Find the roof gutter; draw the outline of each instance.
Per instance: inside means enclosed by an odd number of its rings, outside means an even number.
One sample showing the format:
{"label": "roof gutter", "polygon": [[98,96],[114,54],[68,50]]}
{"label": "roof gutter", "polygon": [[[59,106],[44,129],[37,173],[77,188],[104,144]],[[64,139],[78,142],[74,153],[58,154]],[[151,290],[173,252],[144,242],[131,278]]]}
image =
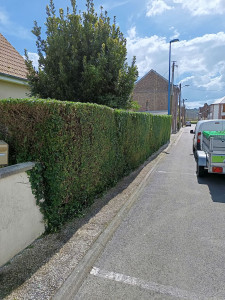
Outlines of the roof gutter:
{"label": "roof gutter", "polygon": [[28,86],[28,80],[23,78],[18,77],[3,73],[0,73],[0,81],[4,81],[10,83],[18,84],[19,85]]}

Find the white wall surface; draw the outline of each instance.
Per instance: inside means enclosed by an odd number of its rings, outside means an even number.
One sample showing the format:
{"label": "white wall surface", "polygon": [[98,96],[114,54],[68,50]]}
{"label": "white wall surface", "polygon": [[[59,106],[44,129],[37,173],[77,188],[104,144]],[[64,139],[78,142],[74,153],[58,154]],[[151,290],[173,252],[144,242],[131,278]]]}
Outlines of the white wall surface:
{"label": "white wall surface", "polygon": [[[0,177],[0,266],[4,265],[9,260],[19,252],[24,249],[43,233],[45,229],[43,221],[43,217],[36,203],[36,201],[31,191],[28,175],[24,171],[16,174],[8,175],[2,178]],[[1,173],[3,170],[12,167],[8,167],[0,170]]]}
{"label": "white wall surface", "polygon": [[213,119],[218,119],[219,117],[219,105],[214,105],[214,112]]}
{"label": "white wall surface", "polygon": [[0,79],[0,99],[9,98],[9,97],[14,98],[24,98],[28,97],[29,93],[29,91],[28,86],[24,85],[20,85],[8,82],[2,81]]}

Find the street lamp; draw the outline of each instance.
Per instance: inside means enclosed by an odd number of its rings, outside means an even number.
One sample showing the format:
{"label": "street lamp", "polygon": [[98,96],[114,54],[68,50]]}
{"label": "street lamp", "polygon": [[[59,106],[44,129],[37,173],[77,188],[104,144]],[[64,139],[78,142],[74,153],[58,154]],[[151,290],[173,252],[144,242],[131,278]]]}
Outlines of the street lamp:
{"label": "street lamp", "polygon": [[170,115],[170,77],[171,61],[171,44],[175,42],[177,42],[180,40],[178,39],[174,39],[170,41],[169,52],[169,73],[168,88],[168,115]]}

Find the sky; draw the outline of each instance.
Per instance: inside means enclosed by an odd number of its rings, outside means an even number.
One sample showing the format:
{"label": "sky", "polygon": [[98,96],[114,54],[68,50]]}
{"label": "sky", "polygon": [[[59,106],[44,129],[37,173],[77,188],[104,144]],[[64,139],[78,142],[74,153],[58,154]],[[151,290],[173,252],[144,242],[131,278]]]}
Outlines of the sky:
{"label": "sky", "polygon": [[[187,108],[197,108],[205,103],[211,104],[217,99],[225,96],[225,0],[117,0],[113,1],[107,0],[94,0],[96,12],[100,13],[100,5],[106,10],[112,21],[116,15],[116,21],[127,40],[127,56],[128,62],[132,62],[132,57],[136,56],[139,75],[139,79],[152,69],[167,79],[169,72],[169,42],[176,38],[180,41],[171,44],[171,61],[176,61],[175,65],[174,84],[182,84],[182,99],[185,99]],[[22,56],[25,48],[36,66],[38,60],[35,37],[31,32],[35,19],[45,33],[46,7],[50,0],[0,0],[0,31]],[[53,0],[57,9],[71,7],[70,0]],[[77,9],[85,11],[85,0],[77,0]]]}

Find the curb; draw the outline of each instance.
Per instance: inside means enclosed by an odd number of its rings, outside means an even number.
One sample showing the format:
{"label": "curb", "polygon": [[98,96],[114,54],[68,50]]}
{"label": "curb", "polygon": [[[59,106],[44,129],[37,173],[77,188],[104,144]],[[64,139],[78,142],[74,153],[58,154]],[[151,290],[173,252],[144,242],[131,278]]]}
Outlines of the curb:
{"label": "curb", "polygon": [[77,293],[83,282],[90,272],[92,268],[94,263],[98,258],[103,251],[106,245],[113,235],[116,230],[122,222],[124,218],[127,214],[135,202],[138,198],[140,192],[146,184],[147,180],[154,171],[159,163],[165,156],[164,150],[168,150],[178,141],[182,134],[183,130],[180,130],[178,134],[174,135],[173,136],[170,142],[163,146],[151,157],[154,163],[153,167],[150,169],[141,182],[137,187],[134,193],[128,199],[119,211],[106,228],[99,236],[69,276],[53,297],[50,299],[56,300],[60,300],[64,299],[68,300],[72,300]]}

